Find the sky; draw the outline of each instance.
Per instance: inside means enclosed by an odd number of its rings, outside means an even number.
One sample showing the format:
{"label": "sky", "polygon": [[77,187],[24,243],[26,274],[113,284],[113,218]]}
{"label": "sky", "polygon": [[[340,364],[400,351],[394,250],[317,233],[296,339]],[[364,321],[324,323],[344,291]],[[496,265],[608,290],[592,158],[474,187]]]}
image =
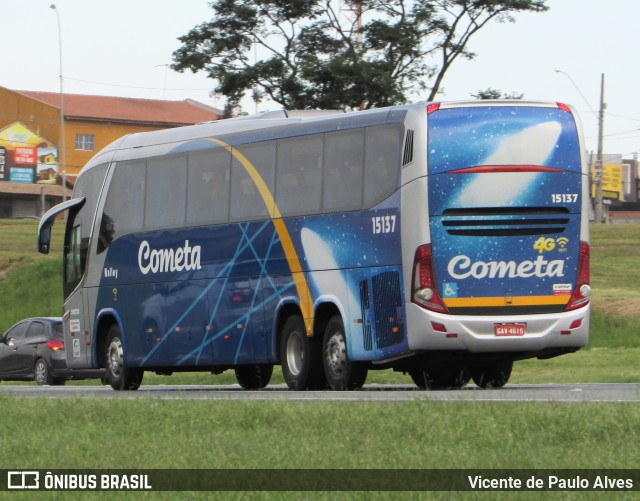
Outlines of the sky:
{"label": "sky", "polygon": [[[469,49],[478,55],[473,61],[458,60],[446,75],[439,99],[444,101],[473,99],[471,94],[490,87],[508,93],[524,94],[525,99],[565,102],[574,106],[581,117],[587,151],[597,151],[598,119],[602,73],[605,77],[604,152],[631,158],[640,148],[640,67],[638,63],[639,38],[636,33],[640,11],[638,0],[548,0],[549,12],[518,14],[514,23],[494,23],[487,26],[470,41]],[[173,52],[181,46],[178,37],[213,16],[207,0],[55,0],[56,10],[50,8],[51,0],[0,0],[0,13],[3,47],[0,74],[0,85],[9,89],[60,92],[59,44],[56,11],[61,22],[64,92],[71,93],[176,100],[193,99],[222,109],[223,98],[209,95],[215,83],[204,74],[178,73],[169,69]],[[257,105],[246,99],[243,110],[250,113],[279,109],[279,104],[266,102]]]}

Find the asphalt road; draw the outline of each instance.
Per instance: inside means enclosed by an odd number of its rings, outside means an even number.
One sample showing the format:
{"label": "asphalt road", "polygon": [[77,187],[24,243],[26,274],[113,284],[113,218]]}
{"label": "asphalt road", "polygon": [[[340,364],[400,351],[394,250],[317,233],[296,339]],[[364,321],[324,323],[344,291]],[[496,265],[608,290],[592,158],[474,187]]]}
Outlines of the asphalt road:
{"label": "asphalt road", "polygon": [[624,384],[555,384],[533,385],[508,385],[500,389],[481,390],[472,385],[456,390],[421,391],[412,386],[380,385],[366,385],[362,390],[345,392],[325,391],[290,391],[283,385],[270,386],[263,390],[255,391],[242,390],[238,385],[222,386],[207,385],[203,386],[142,385],[139,390],[131,392],[117,392],[106,386],[85,386],[41,387],[34,385],[12,385],[4,381],[0,386],[0,395],[10,395],[22,398],[113,398],[136,399],[193,400],[246,400],[261,401],[266,400],[289,401],[370,401],[374,402],[433,401],[524,402],[528,401],[549,402],[640,402],[640,383]]}

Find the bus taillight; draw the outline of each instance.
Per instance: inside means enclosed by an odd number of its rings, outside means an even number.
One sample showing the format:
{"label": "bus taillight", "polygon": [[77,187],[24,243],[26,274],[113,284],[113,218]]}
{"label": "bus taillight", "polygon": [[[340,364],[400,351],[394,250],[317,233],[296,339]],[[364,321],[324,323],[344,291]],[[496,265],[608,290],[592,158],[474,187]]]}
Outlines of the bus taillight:
{"label": "bus taillight", "polygon": [[566,308],[566,311],[573,310],[585,306],[589,301],[591,291],[590,284],[590,245],[586,242],[580,242],[580,251],[578,265],[578,269],[576,285],[574,292]]}
{"label": "bus taillight", "polygon": [[428,115],[436,111],[440,108],[441,103],[437,102],[439,103],[431,103],[427,105],[427,113]]}
{"label": "bus taillight", "polygon": [[437,290],[433,265],[431,244],[421,246],[416,250],[413,268],[412,293],[412,301],[424,308],[434,311],[444,313],[448,312]]}

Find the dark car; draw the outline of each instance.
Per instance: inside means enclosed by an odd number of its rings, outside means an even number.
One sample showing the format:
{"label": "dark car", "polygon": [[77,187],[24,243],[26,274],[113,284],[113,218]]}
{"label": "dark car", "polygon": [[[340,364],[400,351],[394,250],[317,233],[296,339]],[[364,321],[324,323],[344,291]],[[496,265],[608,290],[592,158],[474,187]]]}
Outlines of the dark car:
{"label": "dark car", "polygon": [[102,376],[100,371],[90,371],[76,372],[68,369],[64,347],[62,319],[58,317],[32,318],[21,321],[5,332],[0,338],[0,380],[25,381],[35,380],[39,385],[62,385],[69,379],[84,379],[92,377],[98,378]]}

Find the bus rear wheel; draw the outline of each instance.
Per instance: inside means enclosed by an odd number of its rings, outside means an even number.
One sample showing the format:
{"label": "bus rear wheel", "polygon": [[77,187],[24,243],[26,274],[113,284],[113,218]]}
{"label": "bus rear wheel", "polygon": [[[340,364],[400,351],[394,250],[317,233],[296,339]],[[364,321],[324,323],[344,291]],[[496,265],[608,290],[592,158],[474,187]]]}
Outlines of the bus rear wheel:
{"label": "bus rear wheel", "polygon": [[445,389],[454,389],[463,387],[468,383],[471,378],[469,372],[466,368],[450,368],[452,369],[429,370],[415,370],[408,373],[415,384],[421,389],[428,389],[432,390]]}
{"label": "bus rear wheel", "polygon": [[290,390],[319,389],[326,385],[322,368],[322,358],[318,338],[306,336],[306,330],[303,319],[298,315],[293,315],[287,319],[282,329],[280,339],[280,360],[284,379]]}
{"label": "bus rear wheel", "polygon": [[349,360],[343,323],[340,316],[336,315],[330,319],[325,330],[323,344],[323,362],[325,375],[330,386],[334,390],[340,391],[347,390],[354,390],[362,388],[366,380],[368,369],[366,365]]}
{"label": "bus rear wheel", "polygon": [[128,368],[124,357],[124,353],[121,330],[116,323],[108,330],[105,357],[105,367],[106,371],[105,378],[106,382],[115,390],[137,390],[142,382],[144,371],[138,368]]}
{"label": "bus rear wheel", "polygon": [[262,365],[251,365],[239,366],[235,368],[235,374],[238,384],[244,389],[252,390],[265,388],[270,381],[273,371],[273,366],[268,364],[264,364]]}
{"label": "bus rear wheel", "polygon": [[500,388],[506,385],[512,372],[513,362],[506,362],[504,363],[488,367],[476,368],[472,369],[471,376],[475,384],[479,387],[484,389],[489,388]]}

